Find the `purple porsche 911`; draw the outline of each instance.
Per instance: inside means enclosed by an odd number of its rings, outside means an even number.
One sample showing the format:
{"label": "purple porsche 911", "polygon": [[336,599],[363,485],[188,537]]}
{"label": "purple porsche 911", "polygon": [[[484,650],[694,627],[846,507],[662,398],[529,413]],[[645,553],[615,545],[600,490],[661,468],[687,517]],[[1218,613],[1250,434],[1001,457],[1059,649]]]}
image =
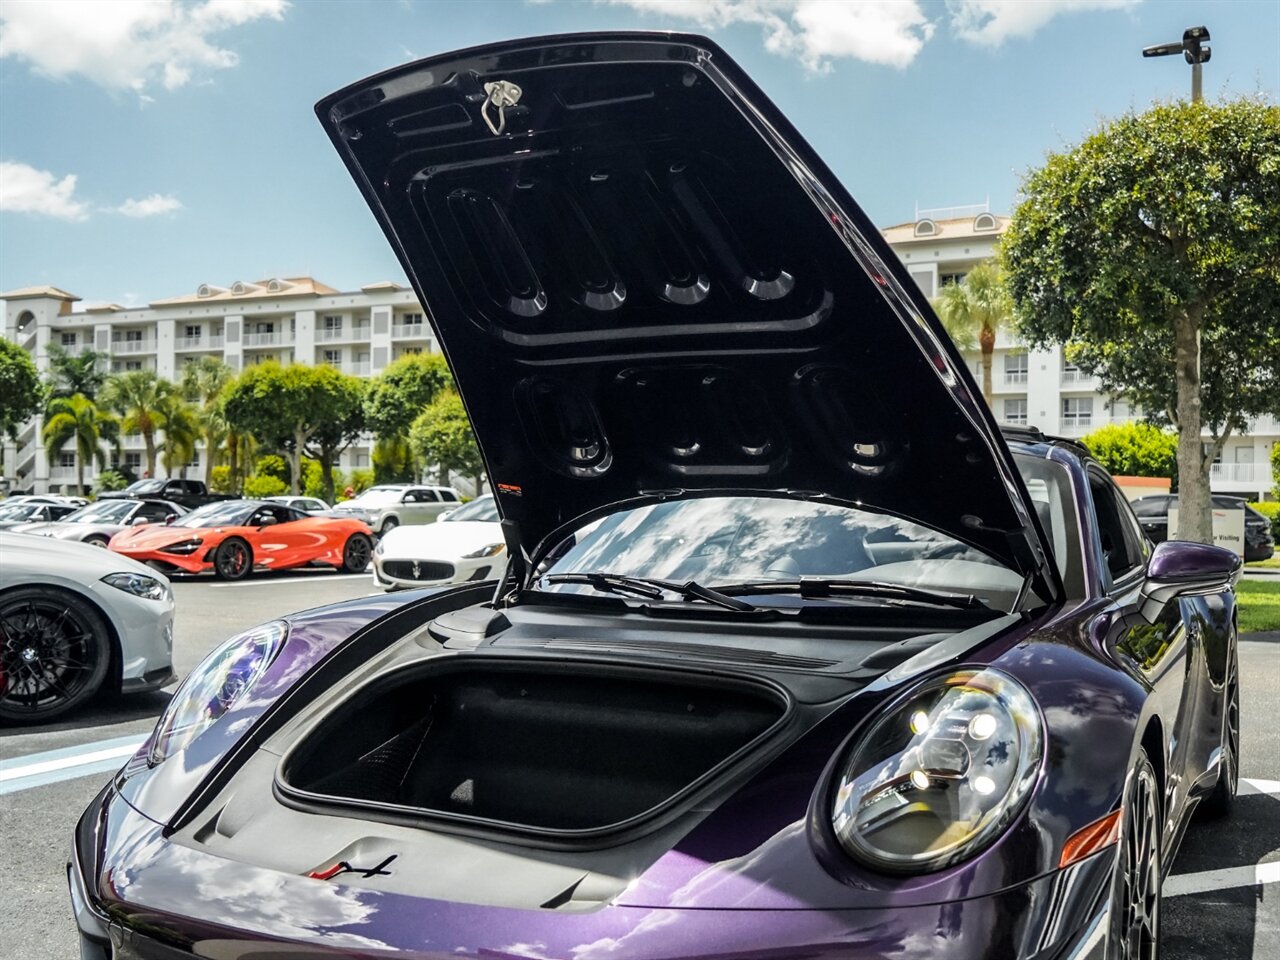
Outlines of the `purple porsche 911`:
{"label": "purple porsche 911", "polygon": [[522,958],[628,960],[827,958],[917,960],[1152,960],[1159,954],[1161,881],[1196,810],[1227,813],[1236,791],[1239,723],[1234,555],[1211,546],[1173,541],[1151,548],[1119,490],[1083,447],[1026,429],[1000,431],[954,345],[877,231],[783,115],[719,48],[703,38],[668,33],[553,36],[466,50],[393,69],[323,99],[316,112],[428,309],[478,437],[499,509],[509,562],[503,579],[336,604],[267,623],[219,646],[180,686],[144,747],[96,798],[77,826],[67,875],[84,958]]}

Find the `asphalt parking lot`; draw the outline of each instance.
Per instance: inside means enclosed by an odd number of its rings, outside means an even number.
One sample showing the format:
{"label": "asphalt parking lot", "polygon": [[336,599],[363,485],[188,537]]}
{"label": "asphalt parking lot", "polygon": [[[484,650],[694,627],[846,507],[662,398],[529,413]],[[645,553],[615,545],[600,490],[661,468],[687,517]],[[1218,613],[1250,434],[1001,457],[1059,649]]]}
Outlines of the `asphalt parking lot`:
{"label": "asphalt parking lot", "polygon": [[[0,872],[0,901],[6,905],[6,920],[0,955],[28,960],[65,960],[78,955],[63,871],[71,829],[86,804],[150,728],[168,700],[168,691],[98,703],[66,720],[32,730],[0,730],[0,843],[6,869]],[[1165,889],[1165,960],[1274,960],[1280,956],[1280,730],[1269,718],[1280,717],[1280,633],[1241,641],[1241,670],[1243,687],[1242,776],[1246,782],[1234,816],[1225,822],[1193,822]],[[292,611],[375,592],[369,576],[319,571],[258,576],[240,584],[227,584],[205,579],[174,582],[177,605],[175,661],[179,675],[185,675],[213,646],[243,629]]]}

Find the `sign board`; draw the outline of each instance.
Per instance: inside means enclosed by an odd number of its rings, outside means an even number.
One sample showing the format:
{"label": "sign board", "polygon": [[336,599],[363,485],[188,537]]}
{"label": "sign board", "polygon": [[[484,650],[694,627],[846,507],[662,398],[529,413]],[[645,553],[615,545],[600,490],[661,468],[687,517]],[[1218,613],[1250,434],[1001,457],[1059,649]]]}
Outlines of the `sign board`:
{"label": "sign board", "polygon": [[[1244,530],[1245,526],[1245,513],[1243,509],[1226,509],[1212,508],[1213,540],[1215,545],[1225,548],[1243,557],[1245,546]],[[1172,540],[1177,538],[1179,519],[1179,507],[1171,506],[1168,512],[1168,539]]]}

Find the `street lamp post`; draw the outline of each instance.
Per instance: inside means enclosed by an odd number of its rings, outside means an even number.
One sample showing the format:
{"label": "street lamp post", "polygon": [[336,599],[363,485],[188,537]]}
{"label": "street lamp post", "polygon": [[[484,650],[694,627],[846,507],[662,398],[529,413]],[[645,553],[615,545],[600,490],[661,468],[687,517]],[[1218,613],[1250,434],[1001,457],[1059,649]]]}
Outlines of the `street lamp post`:
{"label": "street lamp post", "polygon": [[1182,53],[1186,62],[1192,66],[1192,103],[1200,102],[1202,98],[1202,65],[1211,59],[1211,48],[1207,45],[1211,35],[1206,26],[1196,26],[1185,30],[1181,41],[1155,45],[1144,48],[1142,52],[1144,57],[1162,57]]}

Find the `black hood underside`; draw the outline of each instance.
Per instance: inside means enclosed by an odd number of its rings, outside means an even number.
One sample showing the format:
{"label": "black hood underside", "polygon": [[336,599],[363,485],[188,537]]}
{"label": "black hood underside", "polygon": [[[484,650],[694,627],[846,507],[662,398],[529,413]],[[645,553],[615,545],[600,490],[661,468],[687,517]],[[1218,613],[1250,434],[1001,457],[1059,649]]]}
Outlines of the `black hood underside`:
{"label": "black hood underside", "polygon": [[[705,39],[660,33],[553,37],[496,45],[424,60],[366,80],[321,101],[316,110],[383,227],[431,317],[476,431],[502,513],[529,547],[562,535],[567,524],[610,507],[655,497],[757,491],[831,499],[915,520],[963,540],[1030,575],[1043,597],[1059,590],[1013,462],[963,361],[874,227],[785,118],[725,54]],[[901,149],[899,145],[869,143],[854,133],[857,149]],[[518,100],[493,90],[495,81],[519,87]]]}

